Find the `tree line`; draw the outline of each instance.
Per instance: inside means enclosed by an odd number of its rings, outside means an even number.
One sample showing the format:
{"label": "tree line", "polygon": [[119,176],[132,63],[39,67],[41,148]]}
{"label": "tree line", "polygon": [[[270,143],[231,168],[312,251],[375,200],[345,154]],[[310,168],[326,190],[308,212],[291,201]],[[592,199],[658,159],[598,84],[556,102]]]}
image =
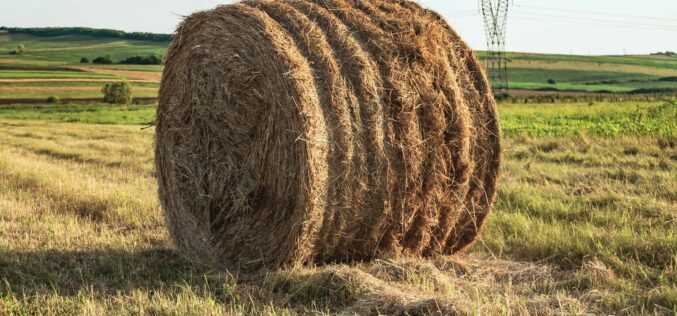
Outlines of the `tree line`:
{"label": "tree line", "polygon": [[[119,62],[121,64],[126,64],[149,65],[160,65],[163,63],[163,59],[162,55],[151,54],[146,56],[141,56],[137,55],[124,59]],[[114,62],[110,55],[95,57],[91,62],[98,64],[113,64]],[[81,57],[80,63],[90,63],[89,59],[85,57]]]}
{"label": "tree line", "polygon": [[102,38],[118,38],[132,40],[139,40],[159,42],[170,42],[172,35],[168,34],[141,32],[127,32],[109,29],[99,29],[80,27],[56,27],[28,28],[6,27],[2,26],[0,29],[12,33],[19,33],[37,36],[47,37],[52,36],[75,35],[84,35]]}

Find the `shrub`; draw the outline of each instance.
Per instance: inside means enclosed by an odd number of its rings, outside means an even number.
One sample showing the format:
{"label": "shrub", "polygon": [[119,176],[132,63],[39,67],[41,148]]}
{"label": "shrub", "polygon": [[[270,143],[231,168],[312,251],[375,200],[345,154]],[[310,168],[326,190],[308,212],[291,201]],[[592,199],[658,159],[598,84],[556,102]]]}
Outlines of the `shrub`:
{"label": "shrub", "polygon": [[556,80],[552,79],[548,79],[547,82],[547,83],[552,85],[557,84]]}
{"label": "shrub", "polygon": [[48,96],[46,100],[48,104],[49,103],[56,103],[60,102],[60,98],[57,96]]}
{"label": "shrub", "polygon": [[658,81],[675,82],[677,82],[677,76],[670,76],[668,77],[663,77],[658,79]]}
{"label": "shrub", "polygon": [[110,103],[121,104],[128,104],[132,102],[132,96],[131,85],[126,82],[117,82],[115,83],[107,83],[103,86],[102,91],[104,95],[104,102]]}
{"label": "shrub", "polygon": [[110,56],[109,55],[98,57],[92,60],[93,63],[102,64],[112,64],[113,62]]}
{"label": "shrub", "polygon": [[80,61],[80,63],[90,63],[90,60],[88,58],[84,57],[82,57]]}
{"label": "shrub", "polygon": [[22,55],[25,51],[25,46],[22,44],[18,44],[15,49],[9,52],[9,54],[16,55]]}
{"label": "shrub", "polygon": [[495,95],[495,100],[499,102],[503,102],[507,101],[512,100],[515,98],[514,95],[513,95],[509,93],[503,93]]}
{"label": "shrub", "polygon": [[144,56],[136,56],[130,57],[125,59],[120,62],[122,64],[131,64],[152,65],[158,65],[162,64],[162,57],[154,54],[150,54],[152,55]]}

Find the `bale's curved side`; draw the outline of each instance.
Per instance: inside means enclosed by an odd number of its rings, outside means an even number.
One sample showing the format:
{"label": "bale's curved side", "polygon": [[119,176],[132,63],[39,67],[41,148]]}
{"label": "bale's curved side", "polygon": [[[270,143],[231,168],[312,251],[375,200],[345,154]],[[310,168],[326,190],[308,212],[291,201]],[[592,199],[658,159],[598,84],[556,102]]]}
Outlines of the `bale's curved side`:
{"label": "bale's curved side", "polygon": [[286,264],[411,256],[429,256],[454,252],[467,246],[476,237],[493,202],[500,159],[500,137],[493,98],[479,64],[465,43],[439,17],[410,2],[390,0],[330,0],[282,1],[248,0],[240,4],[222,6],[185,19],[171,44],[161,86],[157,118],[156,161],[160,197],[173,240],[184,255],[208,264],[246,273]]}
{"label": "bale's curved side", "polygon": [[459,63],[454,66],[460,79],[461,85],[465,87],[466,99],[471,101],[469,105],[473,122],[473,140],[472,159],[474,163],[478,165],[472,176],[471,186],[467,194],[464,211],[456,224],[450,232],[445,247],[445,253],[451,253],[465,249],[472,245],[478,235],[481,231],[494,203],[502,158],[501,135],[496,106],[489,84],[479,62],[470,48],[444,20],[440,15],[413,2],[402,0],[378,0],[383,10],[392,10],[396,6],[404,8],[422,20],[426,20],[445,30],[447,50],[455,55]]}

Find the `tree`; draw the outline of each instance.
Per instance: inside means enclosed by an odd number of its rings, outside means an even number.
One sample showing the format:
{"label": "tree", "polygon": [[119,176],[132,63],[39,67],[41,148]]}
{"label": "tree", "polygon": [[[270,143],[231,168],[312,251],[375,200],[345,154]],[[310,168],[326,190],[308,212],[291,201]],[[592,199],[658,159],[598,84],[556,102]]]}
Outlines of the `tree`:
{"label": "tree", "polygon": [[46,103],[58,103],[60,102],[60,98],[57,96],[52,96],[54,95],[47,97],[46,101],[48,102]]}
{"label": "tree", "polygon": [[133,40],[138,40],[160,42],[168,42],[172,39],[172,34],[162,34],[139,32],[126,33],[122,31],[106,29],[97,29],[78,27],[57,27],[35,28],[20,28],[0,27],[0,30],[4,30],[10,33],[17,33],[48,37],[51,36],[74,35],[83,35],[104,38],[119,38]]}
{"label": "tree", "polygon": [[144,56],[138,56],[140,55],[129,57],[119,62],[122,64],[130,64],[153,65],[158,65],[162,64],[162,56],[154,55],[156,54],[150,54],[152,55]]}
{"label": "tree", "polygon": [[15,49],[9,52],[9,54],[16,55],[22,55],[25,51],[25,46],[22,44],[18,44]]}
{"label": "tree", "polygon": [[549,84],[553,85],[557,84],[556,80],[552,79],[548,79],[547,82]]}
{"label": "tree", "polygon": [[80,63],[90,63],[90,60],[86,57],[82,57],[80,61]]}
{"label": "tree", "polygon": [[118,104],[128,104],[132,102],[132,96],[131,85],[127,82],[117,82],[115,83],[106,83],[101,90],[104,95],[104,102]]}
{"label": "tree", "polygon": [[97,57],[92,61],[93,63],[104,64],[112,64],[113,62],[110,56],[108,55],[105,56]]}

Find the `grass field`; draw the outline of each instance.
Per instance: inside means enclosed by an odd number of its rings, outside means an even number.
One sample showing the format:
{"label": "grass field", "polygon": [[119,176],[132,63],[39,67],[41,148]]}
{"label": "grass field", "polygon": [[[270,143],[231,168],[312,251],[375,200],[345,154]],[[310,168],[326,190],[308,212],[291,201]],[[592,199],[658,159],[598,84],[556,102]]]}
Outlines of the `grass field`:
{"label": "grass field", "polygon": [[[512,67],[509,69],[510,83],[510,87],[516,89],[534,90],[547,88],[548,89],[555,89],[563,91],[584,91],[595,92],[599,91],[620,92],[629,92],[637,89],[646,88],[677,88],[677,81],[667,81],[665,77],[642,73],[619,72],[611,71],[570,69],[526,68]],[[548,83],[548,80],[555,80],[554,84]],[[675,70],[673,75],[677,75]]]}
{"label": "grass field", "polygon": [[101,103],[99,104],[65,104],[23,105],[19,104],[7,105],[0,105],[0,118],[5,118],[35,120],[88,123],[97,124],[115,124],[148,125],[153,123],[155,112],[155,105],[135,105],[123,106]]}
{"label": "grass field", "polygon": [[152,163],[152,128],[141,128],[153,119],[154,106],[116,107],[105,105],[17,105],[0,109],[0,310],[0,314],[40,314],[215,315],[227,313],[239,315],[372,314],[545,314],[676,314],[677,309],[677,129],[677,103],[617,103],[546,105],[500,105],[505,141],[505,162],[496,208],[480,241],[467,254],[433,260],[401,260],[343,265],[331,265],[272,271],[262,280],[244,281],[230,275],[194,266],[177,257],[170,245],[156,197]]}
{"label": "grass field", "polygon": [[40,79],[44,78],[57,79],[112,79],[123,80],[123,77],[102,74],[98,74],[79,72],[44,71],[43,71],[2,71],[0,74],[0,79]]}
{"label": "grass field", "polygon": [[[9,88],[0,86],[0,100],[7,99],[20,99],[24,98],[37,99],[45,99],[50,96],[57,96],[62,99],[80,99],[87,98],[89,99],[102,98],[101,86],[91,87],[86,86],[82,87],[73,86],[67,87],[55,87],[51,88],[43,87],[17,87]],[[154,87],[132,87],[132,93],[134,98],[152,98],[157,97],[158,89]],[[103,85],[103,83],[99,83],[99,85]]]}
{"label": "grass field", "polygon": [[166,43],[91,37],[90,36],[70,35],[51,37],[40,37],[22,34],[0,33],[0,51],[3,55],[14,49],[17,45],[22,44],[26,47],[26,53],[22,55],[6,55],[12,58],[32,60],[51,61],[63,63],[78,63],[82,57],[86,57],[91,60],[96,57],[108,55],[115,61],[136,55],[163,54],[166,49]]}
{"label": "grass field", "polygon": [[[80,58],[85,57],[91,60],[96,57],[108,55],[116,62],[125,58],[136,55],[163,54],[166,48],[166,43],[90,37],[90,36],[71,35],[50,37],[39,37],[21,34],[0,33],[0,99],[44,99],[50,96],[56,96],[62,99],[88,99],[102,97],[100,89],[106,81],[130,81],[136,87],[133,92],[136,97],[156,97],[157,87],[162,69],[162,65],[129,65],[113,64],[109,65],[79,64]],[[12,55],[8,53],[21,43],[27,48],[22,55]]]}
{"label": "grass field", "polygon": [[[589,56],[567,55],[554,55],[523,53],[508,53],[508,74],[511,88],[528,90],[551,89],[562,91],[578,91],[597,92],[601,91],[616,92],[628,92],[638,89],[659,89],[664,88],[677,89],[677,81],[662,81],[658,79],[677,76],[677,57],[655,56]],[[548,84],[549,79],[555,80],[556,84]],[[484,56],[484,52],[479,52],[478,56]]]}

